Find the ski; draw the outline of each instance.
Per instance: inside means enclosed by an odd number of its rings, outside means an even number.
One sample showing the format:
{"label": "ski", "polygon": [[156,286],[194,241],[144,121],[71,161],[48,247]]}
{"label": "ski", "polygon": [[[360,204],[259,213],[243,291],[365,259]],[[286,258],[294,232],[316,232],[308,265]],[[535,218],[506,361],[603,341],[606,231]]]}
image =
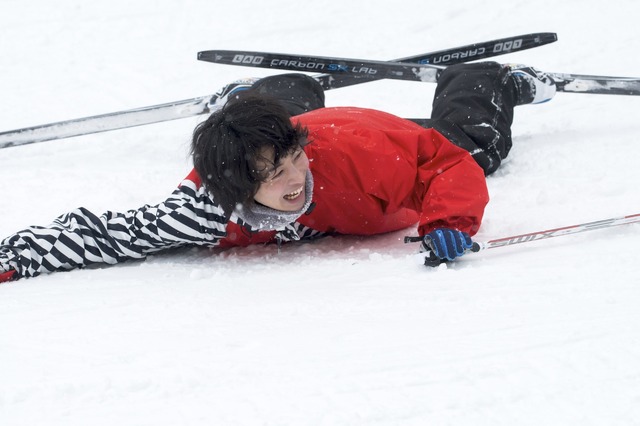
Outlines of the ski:
{"label": "ski", "polygon": [[[215,110],[215,94],[168,103],[63,121],[9,131],[0,132],[0,149],[10,147],[126,128],[150,124],[211,113]],[[446,65],[497,56],[544,45],[557,41],[556,33],[533,33],[467,45],[399,59],[397,61],[407,62],[414,61],[421,63],[434,63],[440,65]],[[315,77],[326,90],[334,89],[376,80],[378,77],[366,77],[338,76],[334,74],[322,74]]]}
{"label": "ski", "polygon": [[138,126],[194,116],[210,112],[211,103],[214,99],[214,95],[210,95],[169,103],[74,119],[4,132],[0,132],[0,149],[40,142],[90,134]]}
{"label": "ski", "polygon": [[[391,79],[426,82],[436,82],[445,65],[421,64],[402,62],[388,62],[369,60],[303,55],[281,54],[277,53],[224,50],[199,51],[198,59],[205,61],[223,64],[294,71],[300,72],[311,71],[328,73],[360,79],[374,78],[379,79]],[[630,77],[600,76],[561,73],[547,73],[555,80],[558,91],[562,92],[640,96],[640,78]]]}
{"label": "ski", "polygon": [[[537,47],[557,41],[557,33],[533,33],[504,38],[437,51],[425,54],[400,58],[389,62],[404,62],[439,65],[447,65],[483,59],[516,52]],[[314,76],[325,90],[335,89],[374,80],[376,77],[369,77],[328,74],[322,74]]]}
{"label": "ski", "polygon": [[387,78],[392,79],[435,82],[439,72],[447,66],[443,65],[422,64],[403,62],[392,62],[306,55],[285,54],[265,52],[228,50],[210,50],[198,52],[198,60],[227,65],[275,69],[299,72],[320,72],[345,76],[358,79],[383,79]]}
{"label": "ski", "polygon": [[554,79],[558,91],[562,92],[595,94],[626,95],[635,96],[640,96],[640,78],[632,77],[601,76],[595,75],[586,75],[562,73],[547,73]]}

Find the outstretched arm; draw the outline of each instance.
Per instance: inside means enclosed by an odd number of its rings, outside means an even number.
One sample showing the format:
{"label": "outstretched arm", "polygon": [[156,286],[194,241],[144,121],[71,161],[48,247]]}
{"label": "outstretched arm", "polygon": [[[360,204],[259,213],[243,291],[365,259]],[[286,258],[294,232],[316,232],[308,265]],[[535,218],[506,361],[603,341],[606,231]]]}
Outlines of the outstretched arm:
{"label": "outstretched arm", "polygon": [[59,217],[48,227],[31,227],[13,234],[0,242],[0,281],[22,277],[31,277],[58,270],[66,270],[97,263],[113,264],[132,259],[140,259],[151,253],[166,249],[189,245],[216,246],[225,233],[226,223],[222,209],[215,203],[204,189],[188,179],[165,201],[155,206],[146,206],[123,213],[107,212],[98,216],[84,208],[80,208]]}

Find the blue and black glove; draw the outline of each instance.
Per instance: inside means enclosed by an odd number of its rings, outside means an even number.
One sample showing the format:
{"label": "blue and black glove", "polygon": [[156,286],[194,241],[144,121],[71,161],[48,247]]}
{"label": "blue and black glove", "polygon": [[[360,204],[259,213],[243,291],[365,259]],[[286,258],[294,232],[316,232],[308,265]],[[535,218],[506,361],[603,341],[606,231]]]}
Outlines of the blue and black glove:
{"label": "blue and black glove", "polygon": [[468,233],[448,228],[441,228],[430,232],[423,237],[419,251],[425,253],[425,266],[437,266],[443,262],[450,261],[465,254],[466,251],[473,248],[473,242]]}

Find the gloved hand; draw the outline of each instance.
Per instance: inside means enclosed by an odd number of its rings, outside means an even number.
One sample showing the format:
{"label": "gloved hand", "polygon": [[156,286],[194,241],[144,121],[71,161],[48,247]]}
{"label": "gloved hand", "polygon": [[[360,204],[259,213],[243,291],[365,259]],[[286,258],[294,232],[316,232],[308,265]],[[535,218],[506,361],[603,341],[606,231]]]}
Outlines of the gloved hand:
{"label": "gloved hand", "polygon": [[423,237],[421,242],[420,251],[426,254],[425,261],[425,266],[437,266],[446,261],[451,261],[460,256],[464,255],[466,250],[473,248],[473,242],[468,233],[448,228],[441,228],[430,232]]}
{"label": "gloved hand", "polygon": [[0,283],[12,280],[15,276],[16,275],[15,271],[11,270],[5,272],[0,266]]}
{"label": "gloved hand", "polygon": [[0,283],[4,282],[9,281],[16,275],[15,271],[10,268],[6,263],[2,261],[5,257],[1,258],[0,259]]}

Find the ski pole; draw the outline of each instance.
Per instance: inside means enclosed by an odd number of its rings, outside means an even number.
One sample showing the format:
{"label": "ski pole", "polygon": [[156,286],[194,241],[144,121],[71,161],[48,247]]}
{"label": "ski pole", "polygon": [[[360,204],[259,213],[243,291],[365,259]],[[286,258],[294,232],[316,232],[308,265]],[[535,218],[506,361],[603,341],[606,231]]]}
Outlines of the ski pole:
{"label": "ski pole", "polygon": [[[484,242],[474,242],[472,248],[468,250],[475,253],[483,250],[542,240],[544,239],[569,235],[594,230],[608,228],[621,225],[640,222],[640,214],[633,214],[625,216],[612,218],[558,228],[495,239]],[[405,237],[405,243],[422,241],[422,237]]]}
{"label": "ski pole", "polygon": [[547,230],[496,239],[483,242],[474,242],[471,251],[478,252],[487,249],[502,247],[550,238],[564,236],[594,230],[607,228],[631,223],[640,222],[640,214],[634,214],[621,217],[612,218]]}

